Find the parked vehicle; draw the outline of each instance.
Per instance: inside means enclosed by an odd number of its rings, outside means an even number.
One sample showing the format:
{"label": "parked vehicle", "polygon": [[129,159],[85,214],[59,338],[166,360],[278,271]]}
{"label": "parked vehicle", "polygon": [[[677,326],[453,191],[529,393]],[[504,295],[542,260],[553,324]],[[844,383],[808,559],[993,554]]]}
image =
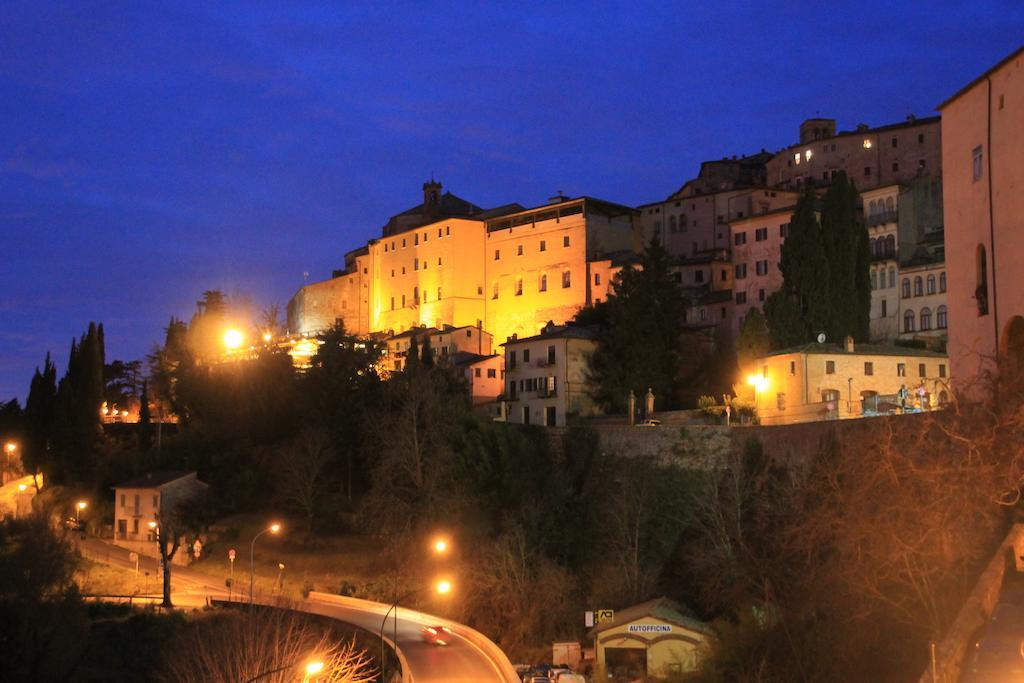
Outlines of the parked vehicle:
{"label": "parked vehicle", "polygon": [[649,427],[647,428],[655,427],[659,427],[661,424],[660,420],[654,419],[646,419],[639,422],[634,426],[639,427]]}

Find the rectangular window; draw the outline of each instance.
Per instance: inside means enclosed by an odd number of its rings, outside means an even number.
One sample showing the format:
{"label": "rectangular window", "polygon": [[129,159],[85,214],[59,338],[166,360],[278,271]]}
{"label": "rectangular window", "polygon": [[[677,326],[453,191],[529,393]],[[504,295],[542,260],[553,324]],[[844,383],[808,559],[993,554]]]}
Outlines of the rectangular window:
{"label": "rectangular window", "polygon": [[517,255],[521,257],[524,253],[524,248],[522,244],[521,244],[517,246]]}
{"label": "rectangular window", "polygon": [[796,372],[796,362],[794,361],[790,361],[790,374],[791,376],[795,376]]}
{"label": "rectangular window", "polygon": [[766,294],[765,289],[759,289],[759,292],[758,297],[760,302],[764,302],[766,298]]}
{"label": "rectangular window", "polygon": [[440,257],[438,257],[437,264],[439,267],[442,266],[442,258]]}
{"label": "rectangular window", "polygon": [[419,244],[419,237],[418,233],[414,235],[414,246]]}
{"label": "rectangular window", "polygon": [[418,271],[419,269],[419,263],[418,258],[414,258],[414,271]]}
{"label": "rectangular window", "polygon": [[553,345],[549,345],[547,351],[547,361],[549,365],[555,363],[556,357],[556,347]]}
{"label": "rectangular window", "polygon": [[438,300],[442,299],[442,289],[439,287],[437,291],[437,298]]}
{"label": "rectangular window", "polygon": [[767,241],[768,228],[759,228],[755,230],[755,241]]}
{"label": "rectangular window", "polygon": [[563,237],[563,247],[569,247],[570,245],[570,236],[567,235]]}
{"label": "rectangular window", "polygon": [[939,364],[938,369],[938,374],[940,378],[945,378],[946,376],[946,365],[944,364]]}
{"label": "rectangular window", "polygon": [[441,238],[442,236],[442,228],[438,228],[438,238]]}
{"label": "rectangular window", "polygon": [[919,365],[919,377],[924,378],[927,376],[926,369],[926,364],[922,363],[920,364]]}
{"label": "rectangular window", "polygon": [[864,376],[873,376],[873,362],[864,362]]}
{"label": "rectangular window", "polygon": [[495,300],[499,298],[499,286],[497,282],[495,282],[493,286],[493,287],[492,299],[496,299]]}
{"label": "rectangular window", "polygon": [[747,263],[735,264],[735,279],[742,279],[746,278],[747,272]]}
{"label": "rectangular window", "polygon": [[905,363],[897,363],[897,375],[901,377],[906,377],[906,367]]}
{"label": "rectangular window", "polygon": [[982,179],[983,175],[983,148],[979,145],[972,150],[973,181],[976,182]]}
{"label": "rectangular window", "polygon": [[392,296],[390,300],[391,310],[395,310],[395,297]]}
{"label": "rectangular window", "polygon": [[918,142],[919,144],[923,144],[924,142],[924,134],[922,133],[921,132],[918,136]]}
{"label": "rectangular window", "polygon": [[123,509],[125,506],[125,498],[126,498],[125,494],[121,494],[120,499],[120,505]]}
{"label": "rectangular window", "polygon": [[567,270],[562,273],[562,284],[563,288],[569,288],[571,285],[571,272]]}
{"label": "rectangular window", "polygon": [[883,318],[887,317],[887,300],[882,298],[881,303],[881,317]]}
{"label": "rectangular window", "polygon": [[530,361],[530,350],[528,349],[524,349],[523,352],[523,363],[527,365]]}
{"label": "rectangular window", "polygon": [[515,370],[517,366],[517,351],[509,351],[509,370]]}
{"label": "rectangular window", "polygon": [[899,170],[899,166],[898,162],[893,162],[892,165],[892,171],[894,172],[898,172]]}
{"label": "rectangular window", "polygon": [[542,292],[547,291],[547,274],[541,274],[539,281],[538,291]]}
{"label": "rectangular window", "polygon": [[496,378],[496,369],[492,368],[488,368],[487,371],[487,378]]}
{"label": "rectangular window", "polygon": [[780,237],[786,238],[788,233],[789,223],[780,224]]}
{"label": "rectangular window", "polygon": [[866,177],[870,177],[871,175],[871,167],[864,167],[864,176]]}
{"label": "rectangular window", "polygon": [[539,247],[539,251],[543,252],[546,251],[546,241],[541,239]]}
{"label": "rectangular window", "polygon": [[734,236],[734,245],[738,246],[741,245],[746,244],[746,232],[737,232]]}
{"label": "rectangular window", "polygon": [[735,296],[736,304],[739,305],[746,303],[746,292],[737,292]]}
{"label": "rectangular window", "polygon": [[756,268],[756,274],[760,276],[767,275],[768,271],[768,260],[761,260],[756,262],[755,266]]}
{"label": "rectangular window", "polygon": [[500,250],[498,250],[496,249],[494,253],[494,259],[495,261],[500,260]]}
{"label": "rectangular window", "polygon": [[898,146],[898,139],[894,136],[891,140],[891,144],[893,148],[897,148]]}
{"label": "rectangular window", "polygon": [[523,282],[521,278],[517,278],[515,285],[515,292],[514,292],[516,296],[521,296],[523,292]]}
{"label": "rectangular window", "polygon": [[695,271],[695,282],[698,283],[703,283],[704,279],[704,271],[702,270],[699,270]]}
{"label": "rectangular window", "polygon": [[474,377],[479,378],[481,377],[481,368],[474,368]]}
{"label": "rectangular window", "polygon": [[601,277],[600,273],[596,273],[594,277],[594,284],[598,287],[601,283]]}
{"label": "rectangular window", "polygon": [[831,360],[827,360],[825,364],[825,374],[835,374],[835,361]]}
{"label": "rectangular window", "polygon": [[152,498],[152,506],[154,510],[158,509],[158,495],[153,495]]}

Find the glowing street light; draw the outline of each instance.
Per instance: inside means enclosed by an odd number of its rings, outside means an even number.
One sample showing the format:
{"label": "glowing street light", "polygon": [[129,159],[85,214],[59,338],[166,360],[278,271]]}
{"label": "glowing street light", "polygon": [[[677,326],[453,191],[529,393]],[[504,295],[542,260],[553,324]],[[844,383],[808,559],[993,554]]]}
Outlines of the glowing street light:
{"label": "glowing street light", "polygon": [[758,414],[758,419],[760,419],[760,408],[759,403],[760,395],[769,389],[769,379],[763,374],[754,375],[752,374],[747,376],[747,384],[753,387],[755,392],[755,410]]}
{"label": "glowing street light", "polygon": [[438,537],[434,542],[432,547],[434,552],[438,555],[442,555],[446,553],[449,549],[449,544],[446,538],[442,537]]}
{"label": "glowing street light", "polygon": [[26,491],[28,487],[24,484],[19,484],[18,487],[18,491],[22,493]]}
{"label": "glowing street light", "polygon": [[446,595],[450,593],[452,589],[452,583],[448,580],[441,580],[436,583],[435,589],[437,593],[442,595]]}
{"label": "glowing street light", "polygon": [[315,660],[308,663],[305,668],[305,675],[303,679],[303,683],[306,683],[310,677],[318,674],[324,670],[324,662],[317,660]]}
{"label": "glowing street light", "polygon": [[75,507],[76,509],[75,518],[76,524],[79,522],[80,514],[83,510],[87,508],[88,504],[84,501],[78,501]]}
{"label": "glowing street light", "polygon": [[278,534],[282,528],[280,524],[275,522],[255,535],[252,540],[250,548],[250,582],[249,593],[250,605],[253,600],[254,570],[254,549],[256,541],[259,537],[267,533]]}
{"label": "glowing street light", "polygon": [[240,348],[244,342],[244,335],[239,329],[231,328],[226,330],[223,337],[223,343],[227,349],[232,350]]}
{"label": "glowing street light", "polygon": [[271,332],[268,331],[263,333],[262,337],[264,342],[268,343],[272,340],[273,336]]}

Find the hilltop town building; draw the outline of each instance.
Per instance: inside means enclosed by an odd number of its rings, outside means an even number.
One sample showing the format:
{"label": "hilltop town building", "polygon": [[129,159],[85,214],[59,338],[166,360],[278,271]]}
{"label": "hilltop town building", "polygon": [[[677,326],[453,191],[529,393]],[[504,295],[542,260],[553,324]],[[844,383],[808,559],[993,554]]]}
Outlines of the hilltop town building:
{"label": "hilltop town building", "polygon": [[920,175],[941,175],[941,138],[939,117],[917,118],[909,116],[905,122],[872,128],[860,123],[854,131],[837,132],[835,119],[816,118],[804,121],[800,127],[800,142],[782,150],[766,162],[767,185],[781,189],[797,189],[805,185],[820,186],[829,184],[843,170],[860,191],[906,182]]}
{"label": "hilltop town building", "polygon": [[[512,334],[534,334],[549,320],[568,322],[583,305],[605,298],[612,279],[620,266],[616,254],[635,253],[640,247],[642,237],[635,209],[587,197],[572,199],[557,197],[549,204],[524,211],[519,205],[477,213],[475,218],[449,217],[419,226],[391,219],[382,237],[346,255],[346,268],[327,281],[311,284],[301,288],[288,305],[289,330],[310,335],[341,321],[354,335],[388,331],[396,334],[416,327],[478,327],[503,340]],[[416,221],[430,218],[422,211]]]}
{"label": "hilltop town building", "polygon": [[947,294],[951,323],[948,346],[953,371],[959,387],[981,395],[981,387],[974,384],[979,377],[996,369],[995,360],[1000,355],[1014,371],[1024,366],[1024,288],[1020,284],[1018,269],[1024,258],[1024,128],[1021,124],[1024,108],[1024,48],[1020,48],[973,81],[940,106],[943,128],[942,156],[944,172],[944,196],[949,286]]}
{"label": "hilltop town building", "polygon": [[827,419],[835,419],[897,411],[930,409],[945,404],[950,397],[948,358],[943,354],[925,350],[883,345],[857,344],[847,338],[845,345],[812,343],[772,353],[756,361],[760,386],[755,389],[757,412],[762,424],[782,424]]}
{"label": "hilltop town building", "polygon": [[597,349],[593,333],[587,328],[549,323],[536,335],[524,338],[511,337],[504,345],[506,387],[505,396],[507,421],[516,424],[538,424],[548,426],[564,426],[568,416],[588,416],[598,414],[599,410],[589,394],[588,370],[589,356]]}

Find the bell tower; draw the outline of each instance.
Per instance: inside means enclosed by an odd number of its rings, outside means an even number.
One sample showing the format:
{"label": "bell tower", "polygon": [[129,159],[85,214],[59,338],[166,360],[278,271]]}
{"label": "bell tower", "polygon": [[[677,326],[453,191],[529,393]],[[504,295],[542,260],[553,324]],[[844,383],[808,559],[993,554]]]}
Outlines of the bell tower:
{"label": "bell tower", "polygon": [[423,215],[426,217],[434,218],[440,215],[441,208],[442,184],[431,178],[431,181],[423,183]]}

